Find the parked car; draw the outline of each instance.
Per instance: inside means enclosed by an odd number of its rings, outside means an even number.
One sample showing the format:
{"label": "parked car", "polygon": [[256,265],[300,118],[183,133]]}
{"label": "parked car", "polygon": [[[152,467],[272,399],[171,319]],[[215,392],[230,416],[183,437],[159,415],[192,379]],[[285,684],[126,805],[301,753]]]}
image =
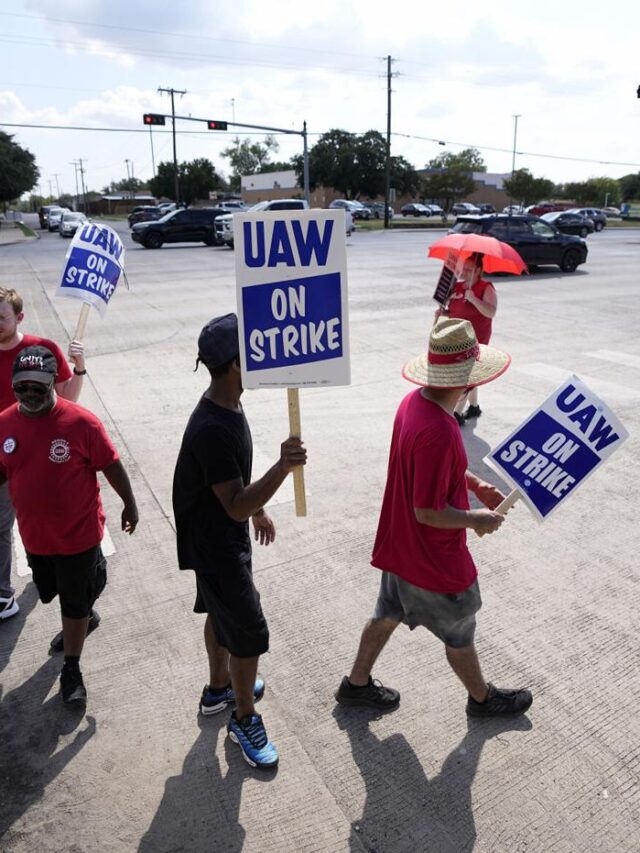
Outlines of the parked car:
{"label": "parked car", "polygon": [[607,206],[609,207],[602,208],[602,212],[606,214],[607,218],[617,217],[621,217],[621,212],[620,208],[612,206]]}
{"label": "parked car", "polygon": [[607,216],[603,211],[597,208],[571,208],[568,212],[585,216],[593,221],[596,231],[599,232],[605,228],[607,223]]}
{"label": "parked car", "polygon": [[221,201],[216,203],[216,206],[229,212],[242,211],[248,209],[248,205],[245,204],[241,201],[230,200],[228,201]]}
{"label": "parked car", "polygon": [[219,208],[180,208],[170,212],[157,221],[140,222],[133,225],[131,236],[134,241],[140,243],[146,248],[157,249],[165,243],[192,242],[202,242],[208,245],[213,245],[217,242],[215,227],[215,221],[227,212]]}
{"label": "parked car", "polygon": [[478,205],[481,214],[491,214],[496,213],[496,209],[493,205],[486,203],[482,203]]}
{"label": "parked car", "polygon": [[162,212],[162,216],[177,209],[177,206],[175,202],[161,202],[157,206]]}
{"label": "parked car", "polygon": [[60,222],[58,230],[60,237],[72,237],[80,226],[84,223],[89,221],[82,212],[65,212]]}
{"label": "parked car", "polygon": [[[258,202],[247,210],[254,212],[267,211],[298,210],[302,210],[310,208],[307,201],[303,199],[279,199],[275,200],[267,200]],[[225,211],[223,215],[218,217],[215,225],[216,237],[217,244],[224,244],[233,250],[234,244],[233,213]],[[350,234],[353,229],[353,224],[351,214],[347,208],[344,213],[347,220],[347,234]]]}
{"label": "parked car", "polygon": [[445,212],[441,206],[437,204],[433,203],[424,204],[430,211],[432,215],[441,217],[445,215]]}
{"label": "parked car", "polygon": [[432,214],[431,210],[425,205],[421,203],[417,203],[409,203],[402,206],[400,212],[402,216],[412,216],[417,217],[421,216],[430,217]]}
{"label": "parked car", "polygon": [[521,205],[513,204],[507,206],[503,208],[502,213],[505,214],[521,214],[525,212],[525,209]]}
{"label": "parked car", "polygon": [[552,224],[556,228],[563,233],[570,234],[575,234],[583,238],[594,232],[595,228],[593,221],[585,216],[565,211],[557,211],[545,214],[540,218]]}
{"label": "parked car", "polygon": [[510,245],[519,253],[528,266],[558,265],[563,272],[574,272],[578,266],[586,262],[588,253],[586,242],[579,237],[562,233],[551,224],[535,216],[495,214],[482,216],[460,216],[451,231],[453,233],[469,233],[486,234]]}
{"label": "parked car", "polygon": [[451,213],[456,216],[473,214],[475,215],[480,214],[480,209],[476,205],[469,203],[462,202],[454,203],[451,209]]}
{"label": "parked car", "polygon": [[49,232],[52,232],[58,230],[62,217],[66,213],[71,212],[68,208],[56,207],[51,207],[49,211],[47,225]]}
{"label": "parked car", "polygon": [[569,203],[559,202],[539,202],[525,208],[524,212],[530,215],[541,217],[545,213],[568,210],[573,206]]}
{"label": "parked car", "polygon": [[135,224],[139,222],[150,221],[160,219],[164,214],[161,208],[156,205],[150,205],[148,206],[140,206],[134,207],[128,217],[128,222],[130,229]]}
{"label": "parked car", "polygon": [[372,219],[372,213],[363,203],[354,200],[336,199],[329,204],[329,209],[342,209],[350,212],[353,219],[368,220]]}
{"label": "parked car", "polygon": [[[364,206],[368,208],[372,214],[373,218],[380,219],[384,218],[385,210],[385,206],[383,202],[363,202]],[[389,218],[393,218],[395,212],[392,206],[388,205],[388,212]]]}

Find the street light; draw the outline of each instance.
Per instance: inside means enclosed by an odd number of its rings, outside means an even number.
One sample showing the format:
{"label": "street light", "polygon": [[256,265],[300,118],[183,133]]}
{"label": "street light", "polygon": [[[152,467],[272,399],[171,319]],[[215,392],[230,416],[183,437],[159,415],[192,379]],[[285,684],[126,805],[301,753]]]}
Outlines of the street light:
{"label": "street light", "polygon": [[513,144],[512,165],[512,169],[511,171],[512,175],[512,179],[515,171],[516,145],[517,140],[517,136],[518,120],[521,116],[520,114],[513,114],[514,122],[514,133]]}

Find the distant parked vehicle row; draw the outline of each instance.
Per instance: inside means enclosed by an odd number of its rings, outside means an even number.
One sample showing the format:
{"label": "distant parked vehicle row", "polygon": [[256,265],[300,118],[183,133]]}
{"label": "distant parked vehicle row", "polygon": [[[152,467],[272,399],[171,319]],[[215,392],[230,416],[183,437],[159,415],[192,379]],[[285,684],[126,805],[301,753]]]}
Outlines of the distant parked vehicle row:
{"label": "distant parked vehicle row", "polygon": [[48,216],[48,223],[47,225],[49,232],[57,231],[59,228],[64,214],[72,212],[68,208],[56,207],[51,207]]}
{"label": "distant parked vehicle row", "polygon": [[591,219],[576,213],[568,211],[557,211],[545,214],[540,218],[550,223],[563,233],[570,234],[575,234],[583,238],[594,232],[595,228],[594,223]]}
{"label": "distant parked vehicle row", "polygon": [[329,204],[329,209],[341,209],[349,212],[354,220],[370,220],[374,215],[369,208],[359,201],[343,199],[336,199]]}
{"label": "distant parked vehicle row", "polygon": [[59,236],[63,238],[74,236],[78,228],[84,223],[89,221],[82,212],[65,212],[60,222],[58,229]]}

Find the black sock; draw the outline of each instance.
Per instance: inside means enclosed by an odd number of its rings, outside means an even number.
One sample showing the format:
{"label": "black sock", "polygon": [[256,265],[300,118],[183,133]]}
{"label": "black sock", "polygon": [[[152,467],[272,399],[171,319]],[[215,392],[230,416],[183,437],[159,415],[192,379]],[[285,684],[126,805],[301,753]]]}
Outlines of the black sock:
{"label": "black sock", "polygon": [[364,689],[369,686],[370,679],[368,680],[366,685],[356,685],[354,684],[347,678],[349,684],[351,688],[357,690]]}
{"label": "black sock", "polygon": [[66,656],[65,654],[64,661],[64,666],[70,668],[78,668],[79,664],[80,656]]}

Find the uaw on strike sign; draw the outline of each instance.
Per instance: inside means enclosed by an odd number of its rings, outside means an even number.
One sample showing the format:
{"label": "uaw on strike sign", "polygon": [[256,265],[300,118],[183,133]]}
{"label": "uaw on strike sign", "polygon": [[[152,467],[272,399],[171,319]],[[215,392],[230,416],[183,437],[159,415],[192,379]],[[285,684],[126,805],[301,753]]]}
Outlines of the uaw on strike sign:
{"label": "uaw on strike sign", "polygon": [[505,478],[520,495],[537,518],[543,520],[574,493],[577,487],[627,439],[628,433],[613,412],[577,376],[571,376],[531,415],[505,440],[485,458],[485,462]]}
{"label": "uaw on strike sign", "polygon": [[66,264],[56,294],[79,299],[94,306],[103,316],[115,290],[124,266],[125,249],[116,231],[105,225],[86,222],[78,228],[73,238],[66,256]]}
{"label": "uaw on strike sign", "polygon": [[234,214],[239,329],[243,384],[245,388],[276,387],[306,387],[349,384],[350,378],[344,211],[307,210]]}

